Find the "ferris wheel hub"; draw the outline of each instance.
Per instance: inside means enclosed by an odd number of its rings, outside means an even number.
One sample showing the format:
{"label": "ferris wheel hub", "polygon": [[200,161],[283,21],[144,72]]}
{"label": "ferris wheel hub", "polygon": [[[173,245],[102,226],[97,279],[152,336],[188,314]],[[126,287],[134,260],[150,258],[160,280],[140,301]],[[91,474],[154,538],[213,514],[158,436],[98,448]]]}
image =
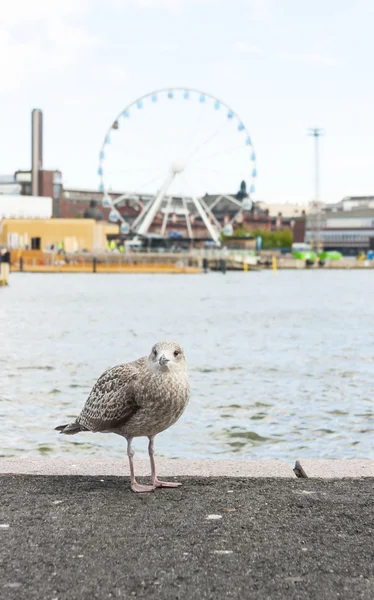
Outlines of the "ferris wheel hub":
{"label": "ferris wheel hub", "polygon": [[171,166],[171,170],[173,174],[181,173],[184,170],[185,166],[184,162],[180,160],[176,160],[175,162],[174,160]]}

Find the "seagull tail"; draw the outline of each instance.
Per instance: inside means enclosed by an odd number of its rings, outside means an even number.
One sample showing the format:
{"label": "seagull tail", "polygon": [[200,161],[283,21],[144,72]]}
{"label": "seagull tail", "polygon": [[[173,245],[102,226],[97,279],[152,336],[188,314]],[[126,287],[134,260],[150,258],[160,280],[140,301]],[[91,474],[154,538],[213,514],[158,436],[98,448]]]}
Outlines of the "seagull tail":
{"label": "seagull tail", "polygon": [[77,422],[72,423],[64,425],[61,425],[55,428],[55,430],[60,431],[61,434],[73,435],[78,433],[81,431],[88,431],[88,429],[81,425]]}

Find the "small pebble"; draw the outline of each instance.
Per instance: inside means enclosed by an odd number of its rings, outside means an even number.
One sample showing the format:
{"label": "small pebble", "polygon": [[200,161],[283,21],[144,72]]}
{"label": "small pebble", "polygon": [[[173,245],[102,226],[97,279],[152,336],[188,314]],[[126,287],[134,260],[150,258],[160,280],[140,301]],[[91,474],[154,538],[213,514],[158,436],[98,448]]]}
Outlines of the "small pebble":
{"label": "small pebble", "polygon": [[222,519],[222,515],[212,514],[206,517],[207,520],[217,520]]}
{"label": "small pebble", "polygon": [[0,524],[0,528],[4,529],[8,529],[9,528],[9,524]]}
{"label": "small pebble", "polygon": [[230,554],[234,552],[231,550],[218,550],[214,551],[214,555],[215,554],[225,555]]}

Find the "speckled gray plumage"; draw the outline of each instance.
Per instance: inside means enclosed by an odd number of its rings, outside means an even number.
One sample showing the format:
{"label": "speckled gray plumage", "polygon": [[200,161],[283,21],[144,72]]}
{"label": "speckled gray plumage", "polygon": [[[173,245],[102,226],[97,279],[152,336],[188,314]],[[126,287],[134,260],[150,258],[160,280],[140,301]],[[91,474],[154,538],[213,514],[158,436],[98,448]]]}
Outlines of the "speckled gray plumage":
{"label": "speckled gray plumage", "polygon": [[116,366],[107,370],[98,380],[94,386],[77,420],[65,429],[59,428],[64,433],[76,433],[80,430],[88,430],[94,432],[112,432],[130,438],[140,436],[154,436],[174,424],[183,412],[188,402],[190,389],[183,351],[180,347],[173,342],[162,342],[162,349],[168,349],[170,353],[174,347],[180,348],[181,356],[174,362],[180,361],[174,368],[159,368],[156,358],[152,363],[154,347],[150,356],[141,358],[133,362]]}

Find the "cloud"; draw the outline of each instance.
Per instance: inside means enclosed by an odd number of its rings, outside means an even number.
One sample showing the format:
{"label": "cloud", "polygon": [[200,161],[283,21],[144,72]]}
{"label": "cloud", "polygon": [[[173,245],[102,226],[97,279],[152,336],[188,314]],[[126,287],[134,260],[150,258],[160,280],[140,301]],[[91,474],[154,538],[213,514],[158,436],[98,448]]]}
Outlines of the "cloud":
{"label": "cloud", "polygon": [[182,4],[184,4],[183,0],[132,0],[132,4],[140,8],[159,8],[169,10],[175,10],[180,8]]}
{"label": "cloud", "polygon": [[337,58],[331,55],[317,52],[302,53],[284,52],[280,55],[282,60],[315,64],[318,64],[328,66],[334,66],[340,62]]}
{"label": "cloud", "polygon": [[58,46],[64,45],[75,49],[82,48],[87,48],[95,46],[100,43],[100,39],[96,36],[92,35],[88,30],[81,26],[69,25],[65,25],[60,23],[54,24],[47,27],[45,31],[46,35],[46,39]]}
{"label": "cloud", "polygon": [[252,20],[261,21],[268,20],[271,16],[271,11],[270,4],[269,0],[248,0],[248,7],[249,15]]}
{"label": "cloud", "polygon": [[146,42],[143,44],[143,48],[147,50],[156,51],[167,52],[171,52],[175,51],[176,47],[176,44],[172,42]]}
{"label": "cloud", "polygon": [[[132,7],[136,9],[158,8],[171,11],[197,4],[211,4],[218,0],[0,0],[0,64],[2,84],[0,90],[0,95],[23,88],[49,75],[60,75],[62,71],[77,69],[101,42],[100,38],[90,32],[87,19],[100,10],[115,11]],[[108,69],[108,77],[114,82],[127,80],[129,72],[111,65]],[[172,45],[163,43],[163,51],[173,51]],[[161,47],[156,48],[149,46],[148,50],[161,50]]]}
{"label": "cloud", "polygon": [[90,0],[84,0],[13,0],[10,2],[7,0],[0,0],[1,26],[18,26],[24,23],[31,25],[35,23],[42,23],[69,18],[75,18],[84,15],[88,12],[90,5]]}
{"label": "cloud", "polygon": [[247,42],[236,42],[235,46],[235,50],[238,52],[245,54],[260,54],[264,51],[258,46],[251,44]]}
{"label": "cloud", "polygon": [[4,0],[0,0],[1,27],[0,32],[0,65],[2,81],[1,92],[8,92],[26,86],[30,80],[34,82],[45,74],[56,73],[80,61],[88,51],[101,42],[98,38],[92,35],[81,21],[86,17],[92,4],[87,0],[31,0],[13,0],[12,3]]}
{"label": "cloud", "polygon": [[102,79],[108,83],[114,85],[122,85],[128,83],[131,76],[130,71],[126,68],[121,65],[113,64],[108,66],[103,70]]}
{"label": "cloud", "polygon": [[[188,7],[192,5],[201,4],[214,4],[217,0],[122,0],[122,3],[128,4],[129,1],[135,6],[144,9],[148,8],[157,9],[162,9],[170,11],[177,11],[184,7]],[[117,6],[121,4],[121,0],[115,0]]]}

